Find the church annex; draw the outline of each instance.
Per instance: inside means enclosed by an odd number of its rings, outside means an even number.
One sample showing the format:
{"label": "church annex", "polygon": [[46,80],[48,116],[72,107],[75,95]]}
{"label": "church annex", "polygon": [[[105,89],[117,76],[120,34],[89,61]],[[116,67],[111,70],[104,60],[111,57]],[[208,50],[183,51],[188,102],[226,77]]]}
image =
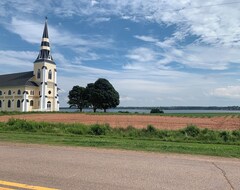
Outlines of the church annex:
{"label": "church annex", "polygon": [[0,111],[20,111],[24,112],[33,111],[59,111],[58,91],[57,82],[57,74],[56,65],[51,55],[50,50],[50,46],[49,42],[47,20],[45,22],[40,51],[38,56],[34,63],[33,71],[9,74],[4,75],[0,75]]}

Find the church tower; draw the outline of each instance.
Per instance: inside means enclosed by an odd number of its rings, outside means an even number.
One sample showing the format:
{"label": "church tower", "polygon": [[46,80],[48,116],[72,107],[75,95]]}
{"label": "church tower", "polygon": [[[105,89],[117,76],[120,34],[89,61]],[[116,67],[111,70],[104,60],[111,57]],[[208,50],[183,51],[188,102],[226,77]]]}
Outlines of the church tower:
{"label": "church tower", "polygon": [[51,55],[49,39],[48,32],[47,19],[46,17],[42,38],[40,50],[37,58],[34,63],[34,72],[35,80],[39,85],[39,98],[40,96],[39,105],[39,110],[42,111],[59,111],[58,91],[57,82],[57,74],[56,65]]}

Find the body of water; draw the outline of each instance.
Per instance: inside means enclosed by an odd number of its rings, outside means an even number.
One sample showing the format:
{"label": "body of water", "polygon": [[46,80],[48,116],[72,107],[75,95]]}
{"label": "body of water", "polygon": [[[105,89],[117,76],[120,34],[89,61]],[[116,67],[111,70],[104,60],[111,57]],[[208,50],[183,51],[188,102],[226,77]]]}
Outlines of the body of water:
{"label": "body of water", "polygon": [[[192,110],[188,109],[184,110],[185,109],[180,110],[176,110],[172,109],[174,110],[163,110],[165,114],[166,113],[240,113],[240,110],[207,110],[202,109],[196,110]],[[150,113],[150,110],[152,109],[144,108],[117,108],[113,109],[107,109],[107,112],[114,113],[122,112],[137,113]],[[65,112],[76,112],[80,111],[78,109],[60,108],[60,111]],[[83,109],[83,112],[93,112],[93,110],[91,109]],[[99,110],[98,108],[97,112],[103,112],[103,110]]]}

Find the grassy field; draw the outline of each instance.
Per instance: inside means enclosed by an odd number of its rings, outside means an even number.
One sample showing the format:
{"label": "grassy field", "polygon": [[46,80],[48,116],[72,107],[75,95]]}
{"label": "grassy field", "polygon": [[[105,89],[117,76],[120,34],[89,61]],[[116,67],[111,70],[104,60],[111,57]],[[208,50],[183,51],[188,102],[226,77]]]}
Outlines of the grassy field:
{"label": "grassy field", "polygon": [[171,152],[180,153],[197,154],[240,158],[240,130],[230,131],[217,131],[206,129],[200,129],[195,126],[188,126],[183,129],[174,131],[170,130],[159,130],[150,125],[143,129],[137,129],[130,126],[127,128],[112,128],[107,125],[101,125],[65,124],[61,123],[57,124],[52,123],[36,122],[15,119],[11,119],[5,123],[0,123],[0,141],[4,141],[30,143],[59,145],[80,146],[96,147],[113,148],[133,150],[138,150],[160,152]]}

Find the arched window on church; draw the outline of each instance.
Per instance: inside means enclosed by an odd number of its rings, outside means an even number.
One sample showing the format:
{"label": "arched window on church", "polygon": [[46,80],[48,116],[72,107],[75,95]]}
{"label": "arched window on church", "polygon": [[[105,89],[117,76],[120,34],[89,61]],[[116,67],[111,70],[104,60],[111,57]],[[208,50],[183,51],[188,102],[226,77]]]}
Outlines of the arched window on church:
{"label": "arched window on church", "polygon": [[33,106],[33,100],[30,101],[30,106]]}
{"label": "arched window on church", "polygon": [[8,100],[8,108],[11,108],[11,100]]}
{"label": "arched window on church", "polygon": [[53,71],[49,70],[48,77],[48,79],[52,79],[52,72]]}
{"label": "arched window on church", "polygon": [[21,104],[19,99],[17,102],[17,108],[20,108]]}
{"label": "arched window on church", "polygon": [[19,89],[17,93],[19,95],[21,95],[21,90]]}
{"label": "arched window on church", "polygon": [[0,99],[0,109],[2,106],[2,101]]}
{"label": "arched window on church", "polygon": [[41,75],[41,73],[40,69],[38,69],[37,74],[37,79],[40,79]]}
{"label": "arched window on church", "polygon": [[10,89],[8,92],[8,95],[11,95],[12,93]]}
{"label": "arched window on church", "polygon": [[2,91],[0,91],[0,95],[2,95]]}

